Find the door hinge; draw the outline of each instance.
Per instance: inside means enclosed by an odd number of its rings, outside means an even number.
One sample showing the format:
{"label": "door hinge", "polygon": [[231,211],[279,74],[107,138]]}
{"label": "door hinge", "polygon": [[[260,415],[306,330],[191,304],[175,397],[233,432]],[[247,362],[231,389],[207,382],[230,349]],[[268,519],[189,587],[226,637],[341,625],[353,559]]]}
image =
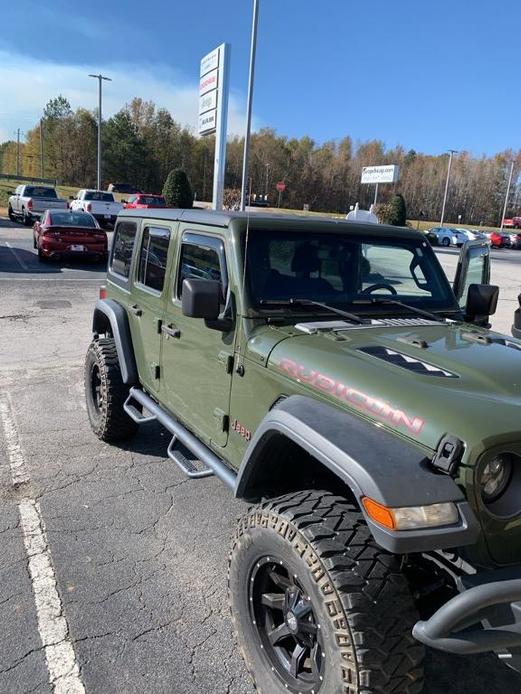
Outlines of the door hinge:
{"label": "door hinge", "polygon": [[223,363],[225,370],[227,374],[231,374],[233,370],[234,356],[228,352],[223,350],[219,352],[218,357],[219,362]]}
{"label": "door hinge", "polygon": [[158,365],[154,365],[154,377],[156,380],[160,379],[160,366]]}
{"label": "door hinge", "polygon": [[229,431],[229,415],[220,408],[215,408],[213,412],[214,417],[217,430],[221,432],[225,432]]}
{"label": "door hinge", "polygon": [[161,334],[162,325],[163,323],[162,319],[156,319],[156,324],[157,330],[155,331],[159,334]]}

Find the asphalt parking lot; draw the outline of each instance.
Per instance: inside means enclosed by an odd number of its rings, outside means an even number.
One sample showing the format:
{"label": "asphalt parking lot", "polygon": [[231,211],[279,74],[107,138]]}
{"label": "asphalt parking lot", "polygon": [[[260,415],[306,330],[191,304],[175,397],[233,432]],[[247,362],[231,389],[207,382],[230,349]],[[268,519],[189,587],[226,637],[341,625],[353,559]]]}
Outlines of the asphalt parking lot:
{"label": "asphalt parking lot", "polygon": [[[215,478],[189,482],[165,455],[168,438],[157,424],[144,425],[132,443],[118,448],[98,441],[89,430],[83,399],[83,358],[89,341],[92,310],[105,269],[92,264],[41,265],[32,246],[31,230],[0,218],[0,625],[0,694],[37,693],[100,694],[234,694],[254,692],[232,637],[226,597],[226,572],[229,541],[236,518],[244,509]],[[500,664],[493,656],[459,658],[431,652],[427,656],[426,694],[509,694],[521,691],[521,677]],[[500,308],[492,323],[496,329],[509,332],[521,285],[521,252],[503,250],[492,253],[492,281],[501,285]],[[438,255],[450,278],[456,269],[457,251],[442,249]]]}

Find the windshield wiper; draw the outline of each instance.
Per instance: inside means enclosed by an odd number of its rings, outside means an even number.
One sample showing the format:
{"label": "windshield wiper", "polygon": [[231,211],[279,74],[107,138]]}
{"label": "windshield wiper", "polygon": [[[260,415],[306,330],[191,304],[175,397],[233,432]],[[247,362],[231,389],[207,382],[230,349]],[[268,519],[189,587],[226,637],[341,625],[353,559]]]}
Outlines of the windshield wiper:
{"label": "windshield wiper", "polygon": [[290,299],[263,299],[258,303],[262,306],[316,306],[327,310],[358,324],[363,324],[366,322],[355,314],[333,307],[324,303],[308,299],[288,298]]}
{"label": "windshield wiper", "polygon": [[407,309],[421,316],[429,318],[439,322],[445,322],[445,318],[429,311],[415,307],[415,306],[393,299],[371,297],[366,299],[352,301],[355,304],[362,304],[367,303],[373,305],[392,305]]}

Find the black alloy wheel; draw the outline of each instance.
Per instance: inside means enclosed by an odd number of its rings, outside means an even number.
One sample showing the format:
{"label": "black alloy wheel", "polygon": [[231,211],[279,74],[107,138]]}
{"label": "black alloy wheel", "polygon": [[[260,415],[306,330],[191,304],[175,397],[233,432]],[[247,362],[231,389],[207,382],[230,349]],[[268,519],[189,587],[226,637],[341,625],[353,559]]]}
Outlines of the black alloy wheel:
{"label": "black alloy wheel", "polygon": [[282,560],[269,557],[264,557],[257,562],[253,569],[249,584],[249,597],[251,616],[266,655],[286,687],[292,691],[309,692],[319,688],[323,677],[325,662],[320,630],[311,600],[296,577],[290,571]]}

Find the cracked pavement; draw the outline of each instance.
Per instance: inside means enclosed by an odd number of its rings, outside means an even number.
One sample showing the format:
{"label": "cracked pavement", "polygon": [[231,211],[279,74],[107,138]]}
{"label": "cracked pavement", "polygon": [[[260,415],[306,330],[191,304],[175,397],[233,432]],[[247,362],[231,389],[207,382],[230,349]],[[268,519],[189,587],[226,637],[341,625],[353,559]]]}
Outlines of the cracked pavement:
{"label": "cracked pavement", "polygon": [[[30,245],[30,231],[0,220],[0,394],[10,394],[19,441],[30,476],[31,492],[40,505],[63,609],[85,689],[90,694],[250,694],[254,691],[232,636],[226,596],[226,577],[229,542],[236,519],[245,509],[216,478],[189,481],[165,455],[169,436],[157,423],[143,425],[134,440],[118,448],[98,441],[89,429],[83,398],[83,358],[90,339],[91,312],[104,273],[95,266],[71,266],[67,273],[39,267]],[[45,659],[40,638],[17,506],[21,493],[11,483],[5,443],[0,429],[0,680],[0,694],[51,693]],[[427,659],[426,694],[502,694],[521,691],[521,677],[500,664],[493,656],[458,658],[430,652]],[[1,242],[7,240],[19,250],[30,272],[22,272]],[[71,307],[41,308],[58,299],[68,301]]]}

